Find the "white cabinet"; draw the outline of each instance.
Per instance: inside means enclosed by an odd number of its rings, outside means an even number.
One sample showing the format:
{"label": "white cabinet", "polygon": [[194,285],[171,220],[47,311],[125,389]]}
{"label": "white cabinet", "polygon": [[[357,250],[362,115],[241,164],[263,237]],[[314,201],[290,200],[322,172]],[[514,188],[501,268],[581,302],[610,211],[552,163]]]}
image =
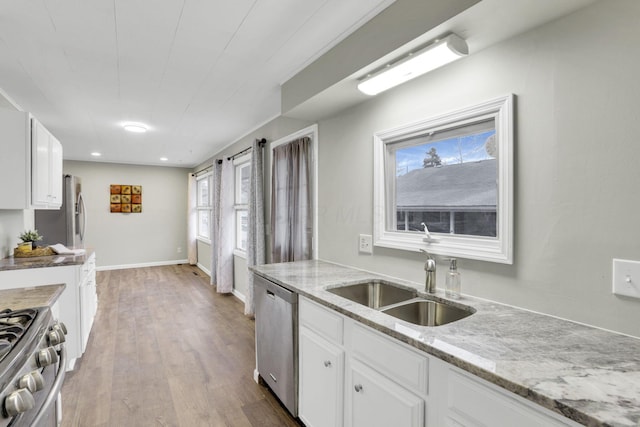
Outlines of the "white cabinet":
{"label": "white cabinet", "polygon": [[0,271],[0,289],[11,289],[54,284],[66,284],[65,288],[54,307],[54,313],[58,312],[58,320],[65,323],[67,329],[66,346],[69,362],[67,369],[72,370],[76,359],[83,355],[97,306],[95,291],[95,254],[91,254],[84,264],[41,268],[32,268]]}
{"label": "white cabinet", "polygon": [[424,426],[424,400],[382,375],[365,364],[360,362],[356,359],[350,359],[349,380],[347,386],[346,427],[384,427],[393,426],[416,427]]}
{"label": "white cabinet", "polygon": [[85,352],[97,309],[96,273],[95,268],[95,255],[92,255],[86,263],[82,267],[82,275],[81,282],[79,286],[80,307],[80,320],[81,352]]}
{"label": "white cabinet", "polygon": [[300,393],[299,400],[299,417],[307,427],[337,427],[342,426],[342,421],[344,362],[344,351],[339,347],[330,343],[309,329],[302,327],[300,331],[299,348],[299,389],[305,391]]}
{"label": "white cabinet", "polygon": [[28,113],[0,108],[0,138],[2,142],[2,154],[0,158],[0,179],[7,184],[0,187],[0,209],[59,209],[62,202],[62,184],[63,156],[62,145],[50,132]]}
{"label": "white cabinet", "polygon": [[[364,426],[459,427],[536,427],[540,426],[559,427],[577,427],[577,423],[443,361],[305,298],[299,297],[300,332],[299,373],[300,417],[307,426],[333,426],[358,427]],[[325,361],[345,369],[343,377],[323,368]],[[342,390],[336,383],[344,384]]]}
{"label": "white cabinet", "polygon": [[440,412],[440,425],[456,427],[482,427],[486,426],[505,427],[517,426],[522,427],[556,427],[579,426],[579,424],[536,405],[495,385],[440,360],[434,360],[431,366],[433,377],[440,379],[434,382],[433,387],[441,391],[438,395]]}
{"label": "white cabinet", "polygon": [[32,198],[31,203],[34,208],[59,208],[62,203],[62,147],[59,141],[37,120],[32,118],[31,122],[32,126],[32,155],[31,159],[32,171]]}
{"label": "white cabinet", "polygon": [[345,352],[343,348],[343,321],[341,316],[314,303],[305,298],[299,298],[299,387],[298,410],[299,417],[307,427],[341,427],[343,423],[343,410],[344,370]]}

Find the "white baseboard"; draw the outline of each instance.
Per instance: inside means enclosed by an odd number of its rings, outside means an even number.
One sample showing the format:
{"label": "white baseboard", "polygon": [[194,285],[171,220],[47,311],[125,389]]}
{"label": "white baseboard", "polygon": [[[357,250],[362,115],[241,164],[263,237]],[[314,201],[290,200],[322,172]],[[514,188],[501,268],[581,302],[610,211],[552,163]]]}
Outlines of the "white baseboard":
{"label": "white baseboard", "polygon": [[188,264],[187,258],[182,260],[177,260],[163,261],[143,263],[133,264],[116,265],[106,266],[102,266],[96,267],[96,271],[116,270],[123,269],[142,268],[147,267],[161,266],[183,264]]}
{"label": "white baseboard", "polygon": [[233,295],[237,298],[244,303],[246,302],[246,298],[244,294],[241,293],[234,288],[232,292]]}
{"label": "white baseboard", "polygon": [[198,262],[196,265],[196,266],[210,277],[211,277],[211,271],[205,267],[200,263]]}
{"label": "white baseboard", "polygon": [[253,378],[255,382],[259,384],[259,373],[257,369],[254,369],[253,374]]}

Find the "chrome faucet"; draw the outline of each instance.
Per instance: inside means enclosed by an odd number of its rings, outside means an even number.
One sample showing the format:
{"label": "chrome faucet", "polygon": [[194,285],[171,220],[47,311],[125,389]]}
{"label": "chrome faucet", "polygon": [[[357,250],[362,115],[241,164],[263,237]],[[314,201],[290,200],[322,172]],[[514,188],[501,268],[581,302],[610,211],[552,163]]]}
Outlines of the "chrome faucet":
{"label": "chrome faucet", "polygon": [[436,264],[435,260],[426,250],[419,249],[427,255],[427,259],[424,268],[426,273],[425,286],[425,292],[433,294],[436,293]]}

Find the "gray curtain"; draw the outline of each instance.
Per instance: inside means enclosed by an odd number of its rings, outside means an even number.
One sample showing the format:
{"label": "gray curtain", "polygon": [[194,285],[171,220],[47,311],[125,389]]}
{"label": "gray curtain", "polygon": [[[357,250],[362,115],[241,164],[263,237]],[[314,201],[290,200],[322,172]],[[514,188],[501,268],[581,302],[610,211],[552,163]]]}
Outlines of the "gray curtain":
{"label": "gray curtain", "polygon": [[222,165],[218,160],[214,160],[212,172],[212,207],[211,230],[210,234],[211,238],[211,278],[210,283],[215,286],[217,283],[216,273],[217,269],[218,231],[220,220],[220,189]]}
{"label": "gray curtain", "polygon": [[271,220],[272,246],[272,263],[312,259],[312,218],[311,214],[309,170],[311,139],[307,136],[279,146],[273,150],[272,173]]}
{"label": "gray curtain", "polygon": [[[265,236],[263,186],[264,169],[263,166],[263,148],[258,139],[253,142],[250,170],[250,191],[248,209],[248,231],[247,254],[247,265],[252,266],[264,264],[265,260]],[[248,289],[245,301],[245,314],[252,317],[255,313],[254,298],[253,274],[249,272],[248,277]]]}

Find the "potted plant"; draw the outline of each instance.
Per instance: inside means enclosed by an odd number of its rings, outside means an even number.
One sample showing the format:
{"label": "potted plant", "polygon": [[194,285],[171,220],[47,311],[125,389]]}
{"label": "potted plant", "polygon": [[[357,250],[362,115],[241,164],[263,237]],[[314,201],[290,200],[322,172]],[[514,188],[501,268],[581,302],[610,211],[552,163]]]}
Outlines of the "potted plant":
{"label": "potted plant", "polygon": [[28,251],[37,247],[36,241],[42,240],[42,236],[38,234],[37,230],[28,230],[17,236],[23,241],[17,246],[24,251]]}

